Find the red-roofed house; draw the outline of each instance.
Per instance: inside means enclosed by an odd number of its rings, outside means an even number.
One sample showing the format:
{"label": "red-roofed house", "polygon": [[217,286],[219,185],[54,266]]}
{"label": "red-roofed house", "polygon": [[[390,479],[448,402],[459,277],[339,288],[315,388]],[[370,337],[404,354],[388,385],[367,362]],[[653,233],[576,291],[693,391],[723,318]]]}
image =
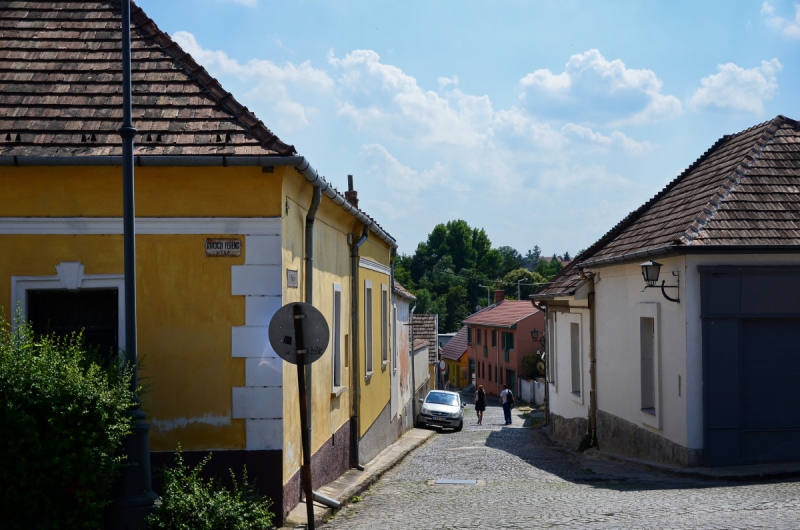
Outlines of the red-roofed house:
{"label": "red-roofed house", "polygon": [[503,384],[507,384],[514,394],[517,394],[517,379],[521,371],[521,362],[523,357],[531,354],[541,347],[540,341],[534,341],[530,332],[535,329],[540,331],[544,330],[544,315],[528,301],[503,300],[504,291],[495,291],[495,303],[463,320],[467,328],[468,358],[476,363],[476,383],[483,386],[488,394],[499,395]]}

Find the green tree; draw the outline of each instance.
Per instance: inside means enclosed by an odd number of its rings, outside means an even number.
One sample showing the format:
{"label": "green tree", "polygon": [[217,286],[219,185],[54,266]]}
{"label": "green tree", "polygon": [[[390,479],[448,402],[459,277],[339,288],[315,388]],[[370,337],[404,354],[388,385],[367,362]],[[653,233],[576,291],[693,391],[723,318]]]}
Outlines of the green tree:
{"label": "green tree", "polygon": [[539,286],[529,285],[530,284],[545,283],[547,280],[540,274],[536,272],[532,272],[524,268],[518,268],[505,275],[502,279],[506,288],[506,298],[511,299],[517,299],[517,285],[520,281],[520,290],[521,300],[527,300],[529,296],[535,292]]}
{"label": "green tree", "polygon": [[559,272],[563,269],[563,266],[556,256],[555,258],[549,261],[541,259],[535,269],[535,272],[539,273],[543,277],[548,281],[549,281]]}

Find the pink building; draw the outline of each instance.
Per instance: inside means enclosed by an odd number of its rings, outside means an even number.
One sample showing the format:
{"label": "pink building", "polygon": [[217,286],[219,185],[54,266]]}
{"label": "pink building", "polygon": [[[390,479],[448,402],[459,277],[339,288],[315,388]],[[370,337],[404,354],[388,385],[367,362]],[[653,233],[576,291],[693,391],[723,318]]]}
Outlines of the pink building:
{"label": "pink building", "polygon": [[463,323],[467,326],[467,354],[469,361],[469,373],[473,374],[477,385],[482,385],[488,394],[499,395],[503,384],[507,385],[517,397],[518,379],[522,371],[521,362],[523,357],[544,348],[538,337],[534,341],[531,331],[537,330],[541,338],[544,328],[544,315],[528,301],[504,300],[504,291],[498,289],[495,293],[495,303],[465,319]]}

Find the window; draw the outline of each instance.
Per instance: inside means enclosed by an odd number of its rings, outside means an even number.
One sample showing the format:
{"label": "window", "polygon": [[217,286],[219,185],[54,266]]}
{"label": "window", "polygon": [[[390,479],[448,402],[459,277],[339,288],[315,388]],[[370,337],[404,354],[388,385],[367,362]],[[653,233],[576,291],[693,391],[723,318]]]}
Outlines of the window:
{"label": "window", "polygon": [[472,328],[467,327],[467,340],[468,344],[472,344]]}
{"label": "window", "polygon": [[483,352],[484,357],[488,357],[488,348],[485,346],[484,345]]}
{"label": "window", "polygon": [[369,375],[373,370],[373,329],[372,306],[372,282],[368,280],[365,280],[365,293],[364,310],[365,314],[364,318],[365,336],[365,367],[366,375]]}
{"label": "window", "polygon": [[505,350],[507,351],[504,351],[504,360],[507,364],[509,361],[509,351]]}
{"label": "window", "polygon": [[482,330],[478,329],[476,331],[476,343],[479,345],[483,344],[482,343]]}
{"label": "window", "polygon": [[382,283],[381,288],[381,351],[382,367],[384,369],[389,360],[389,332],[388,328],[389,324],[389,311],[388,290],[386,285]]}
{"label": "window", "polygon": [[493,348],[496,348],[497,346],[497,332],[496,330],[492,330],[491,337],[491,344]]}
{"label": "window", "polygon": [[397,306],[395,303],[392,308],[393,312],[392,322],[393,324],[393,329],[392,334],[393,368],[396,372],[398,365],[399,354],[398,349],[398,338],[399,326],[397,312]]}
{"label": "window", "polygon": [[499,383],[502,384],[503,384],[503,374],[502,370],[498,367],[497,373],[498,371],[499,375]]}
{"label": "window", "polygon": [[342,288],[341,284],[333,283],[333,314],[331,335],[332,343],[332,352],[333,356],[332,363],[332,383],[333,387],[337,387],[342,386],[342,357],[341,353],[342,337],[341,321],[342,311]]}
{"label": "window", "polygon": [[640,347],[641,369],[641,409],[645,412],[655,414],[655,358],[654,351],[655,325],[654,318],[640,317]]}
{"label": "window", "polygon": [[580,358],[580,326],[576,323],[571,323],[570,326],[571,363],[571,374],[572,394],[581,395],[581,381]]}
{"label": "window", "polygon": [[514,349],[514,332],[503,332],[503,349],[507,351]]}
{"label": "window", "polygon": [[492,379],[492,369],[491,364],[489,364],[489,368],[488,373],[489,374],[488,379],[490,382]]}

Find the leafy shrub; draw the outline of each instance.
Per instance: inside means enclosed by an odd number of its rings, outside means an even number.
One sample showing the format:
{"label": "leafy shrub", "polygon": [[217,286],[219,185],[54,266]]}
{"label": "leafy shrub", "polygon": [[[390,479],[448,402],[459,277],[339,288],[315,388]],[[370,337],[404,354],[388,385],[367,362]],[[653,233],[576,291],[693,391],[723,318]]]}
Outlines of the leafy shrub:
{"label": "leafy shrub", "polygon": [[542,358],[538,353],[533,353],[522,357],[521,361],[522,375],[523,377],[530,378],[539,377],[539,373],[537,367],[537,363],[542,362]]}
{"label": "leafy shrub", "polygon": [[52,336],[35,337],[30,325],[17,319],[16,329],[11,330],[0,312],[0,436],[5,448],[0,459],[0,511],[6,528],[97,528],[105,505],[109,504],[113,471],[122,461],[116,452],[122,440],[130,431],[130,421],[127,413],[134,396],[129,390],[130,372],[100,367],[86,351],[80,334],[61,339]]}
{"label": "leafy shrub", "polygon": [[150,529],[201,530],[262,530],[271,526],[273,516],[269,509],[271,504],[269,500],[258,495],[254,488],[248,481],[245,467],[241,482],[237,481],[232,471],[233,490],[220,486],[213,478],[206,481],[199,477],[202,469],[210,459],[211,454],[193,469],[189,469],[185,463],[179,447],[175,460],[175,466],[164,470],[164,491],[155,504],[155,512],[148,517],[147,521]]}

